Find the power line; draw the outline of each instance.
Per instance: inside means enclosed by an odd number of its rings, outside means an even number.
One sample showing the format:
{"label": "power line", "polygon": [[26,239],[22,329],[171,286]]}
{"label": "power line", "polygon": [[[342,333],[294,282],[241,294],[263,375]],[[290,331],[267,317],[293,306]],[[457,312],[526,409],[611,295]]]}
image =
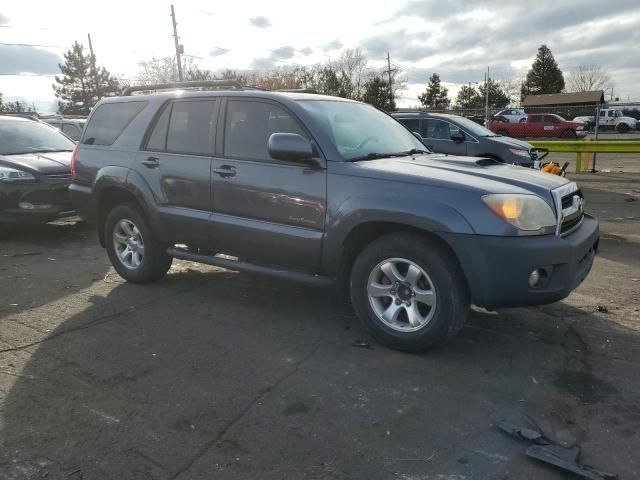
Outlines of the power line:
{"label": "power line", "polygon": [[53,45],[38,44],[16,43],[8,43],[0,42],[0,45],[6,46],[10,46],[31,47],[35,47],[54,48],[65,49],[69,47],[66,47],[59,46]]}

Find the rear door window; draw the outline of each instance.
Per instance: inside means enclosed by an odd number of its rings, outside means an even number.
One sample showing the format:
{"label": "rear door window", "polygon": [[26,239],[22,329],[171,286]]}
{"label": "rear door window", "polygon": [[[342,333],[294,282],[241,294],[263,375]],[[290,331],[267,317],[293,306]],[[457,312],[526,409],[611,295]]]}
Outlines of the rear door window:
{"label": "rear door window", "polygon": [[229,100],[227,108],[224,136],[224,156],[257,160],[272,160],[268,150],[268,142],[272,133],[293,133],[298,134],[308,139],[308,136],[294,118],[282,108],[267,102]]}
{"label": "rear door window", "polygon": [[212,154],[216,128],[216,100],[206,99],[208,100],[178,101],[166,105],[156,122],[148,138],[146,146],[146,150],[205,156]]}
{"label": "rear door window", "polygon": [[147,101],[132,101],[130,102],[106,103],[99,106],[92,115],[83,137],[82,143],[89,145],[112,145],[117,139],[128,125],[142,110],[147,105]]}
{"label": "rear door window", "polygon": [[532,115],[528,118],[530,118],[530,123],[542,123],[542,116],[540,115]]}

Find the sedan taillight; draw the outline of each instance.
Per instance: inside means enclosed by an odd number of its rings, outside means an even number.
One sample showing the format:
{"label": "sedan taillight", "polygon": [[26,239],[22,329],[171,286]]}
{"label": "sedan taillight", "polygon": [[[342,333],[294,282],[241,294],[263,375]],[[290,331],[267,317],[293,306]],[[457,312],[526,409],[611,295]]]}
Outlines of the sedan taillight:
{"label": "sedan taillight", "polygon": [[71,157],[70,168],[71,179],[74,180],[75,178],[76,171],[75,166],[77,154],[78,146],[78,144],[76,144],[73,149]]}

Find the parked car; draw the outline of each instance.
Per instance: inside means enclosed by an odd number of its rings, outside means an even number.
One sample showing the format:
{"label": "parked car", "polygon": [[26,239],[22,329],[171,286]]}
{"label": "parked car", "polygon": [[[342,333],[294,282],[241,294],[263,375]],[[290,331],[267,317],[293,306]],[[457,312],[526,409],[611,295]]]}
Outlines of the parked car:
{"label": "parked car", "polygon": [[461,116],[420,112],[422,113],[397,113],[392,115],[413,132],[420,134],[425,145],[434,152],[452,155],[466,155],[475,157],[492,158],[501,162],[532,167],[537,166],[538,150],[524,141],[498,135],[473,121]]}
{"label": "parked car", "polygon": [[0,229],[4,229],[7,222],[28,221],[44,222],[74,214],[68,191],[70,180],[70,159],[74,143],[67,137],[51,126],[37,120],[12,116],[0,116]]}
{"label": "parked car", "polygon": [[587,132],[582,124],[566,120],[560,116],[555,114],[529,114],[525,122],[517,123],[509,123],[497,121],[491,121],[488,128],[499,135],[519,138],[540,137],[582,138],[586,136]]}
{"label": "parked car", "polygon": [[494,117],[502,117],[506,119],[510,123],[518,123],[526,121],[527,115],[523,109],[507,108],[509,109],[504,109],[495,114]]}
{"label": "parked car", "polygon": [[70,138],[75,141],[79,140],[86,121],[86,119],[71,119],[65,118],[59,117],[61,118],[43,118],[43,121],[49,124],[62,131],[66,135]]}
{"label": "parked car", "polygon": [[[599,112],[599,123],[598,128],[605,130],[615,130],[620,133],[625,133],[638,128],[638,121],[634,118],[625,116],[621,109],[601,109]],[[585,130],[592,130],[595,126],[595,116],[581,116],[576,118],[572,121],[583,124]]]}
{"label": "parked car", "polygon": [[129,282],[147,283],[163,277],[175,258],[285,278],[298,282],[335,286],[349,295],[356,312],[377,339],[394,348],[420,352],[450,339],[462,327],[471,303],[488,307],[546,304],[564,298],[588,276],[598,244],[598,222],[583,211],[584,200],[577,184],[564,178],[490,160],[431,153],[407,128],[385,113],[369,105],[345,99],[312,94],[250,90],[231,82],[210,82],[218,91],[190,91],[184,83],[174,85],[183,91],[103,99],[94,107],[72,161],[72,199],[82,216],[97,225],[98,237],[117,272]]}

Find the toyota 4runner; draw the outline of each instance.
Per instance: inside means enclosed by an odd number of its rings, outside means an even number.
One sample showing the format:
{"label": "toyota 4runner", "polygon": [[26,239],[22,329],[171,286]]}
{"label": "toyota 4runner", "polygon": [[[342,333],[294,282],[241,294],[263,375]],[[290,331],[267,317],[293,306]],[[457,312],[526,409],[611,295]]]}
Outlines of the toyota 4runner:
{"label": "toyota 4runner", "polygon": [[367,104],[309,93],[267,92],[218,81],[209,85],[209,91],[178,90],[142,95],[130,90],[126,96],[101,100],[93,110],[72,158],[72,198],[77,212],[97,226],[98,237],[117,272],[129,282],[151,282],[165,275],[175,258],[320,284],[333,284],[349,295],[356,313],[379,341],[405,351],[422,351],[450,339],[462,327],[471,303],[488,308],[545,304],[563,299],[586,278],[592,264],[599,238],[597,221],[583,211],[583,195],[574,181],[489,159],[435,155],[409,130],[387,114]]}

